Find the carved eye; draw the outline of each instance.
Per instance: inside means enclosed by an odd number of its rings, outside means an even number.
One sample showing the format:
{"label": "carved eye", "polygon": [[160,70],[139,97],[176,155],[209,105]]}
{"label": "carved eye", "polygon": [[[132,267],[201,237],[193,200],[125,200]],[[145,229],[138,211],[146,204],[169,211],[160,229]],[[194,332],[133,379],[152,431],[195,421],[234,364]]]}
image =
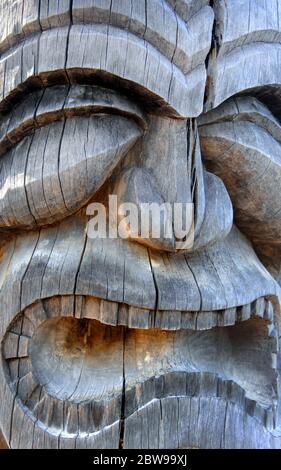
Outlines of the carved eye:
{"label": "carved eye", "polygon": [[[30,97],[9,117],[8,122],[2,122],[2,132],[0,138],[2,152],[6,148],[6,153],[1,157],[0,190],[0,227],[34,227],[38,225],[53,223],[72,213],[86,204],[109,176],[117,164],[142,134],[142,129],[139,124],[141,117],[131,118],[138,113],[136,106],[120,98],[116,104],[116,99],[108,91],[103,97],[101,92],[96,96],[92,89],[92,94],[84,87],[78,87],[67,94],[62,86],[60,92],[65,95],[63,103],[58,96],[58,89],[53,91],[54,96],[59,102],[47,100],[52,90],[48,90],[47,97],[38,104],[38,98]],[[21,140],[23,134],[39,126],[32,134]],[[35,119],[35,109],[37,114]]]}
{"label": "carved eye", "polygon": [[221,178],[225,184],[234,206],[237,226],[253,240],[256,245],[272,243],[279,243],[281,230],[279,182],[281,171],[281,160],[280,156],[281,144],[281,124],[265,105],[257,99],[249,96],[244,96],[231,99],[217,108],[202,116],[199,121],[200,138],[203,156],[207,167]]}

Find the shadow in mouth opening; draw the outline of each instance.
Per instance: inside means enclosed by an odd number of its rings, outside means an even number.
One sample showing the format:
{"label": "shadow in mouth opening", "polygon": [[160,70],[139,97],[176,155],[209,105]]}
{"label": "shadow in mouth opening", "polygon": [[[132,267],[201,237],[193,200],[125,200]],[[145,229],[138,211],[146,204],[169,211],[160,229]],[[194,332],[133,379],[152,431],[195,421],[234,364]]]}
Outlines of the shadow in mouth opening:
{"label": "shadow in mouth opening", "polygon": [[125,378],[125,390],[129,390],[150,379],[174,372],[214,374],[224,380],[231,380],[240,386],[245,392],[247,397],[255,401],[264,407],[270,407],[273,403],[275,395],[274,389],[276,373],[272,366],[272,339],[268,337],[268,326],[266,321],[255,319],[227,328],[216,328],[206,331],[197,331],[186,330],[174,331],[130,329],[118,326],[114,327],[102,324],[95,320],[66,317],[55,317],[45,321],[37,328],[29,344],[29,352],[34,376],[49,394],[57,399],[77,403],[84,403],[92,401],[107,400],[122,393],[123,385],[123,370]]}
{"label": "shadow in mouth opening", "polygon": [[69,316],[60,316],[56,310],[48,316],[40,303],[32,306],[20,314],[11,325],[2,345],[3,358],[6,364],[7,378],[12,392],[19,404],[38,426],[48,429],[49,433],[67,437],[89,435],[124,420],[154,400],[169,397],[213,397],[235,403],[246,413],[257,418],[264,425],[271,429],[274,425],[277,379],[273,358],[276,351],[276,338],[272,333],[272,323],[257,317],[229,327],[218,327],[204,331],[182,330],[171,331],[158,329],[137,329],[121,326],[109,326],[92,319]]}

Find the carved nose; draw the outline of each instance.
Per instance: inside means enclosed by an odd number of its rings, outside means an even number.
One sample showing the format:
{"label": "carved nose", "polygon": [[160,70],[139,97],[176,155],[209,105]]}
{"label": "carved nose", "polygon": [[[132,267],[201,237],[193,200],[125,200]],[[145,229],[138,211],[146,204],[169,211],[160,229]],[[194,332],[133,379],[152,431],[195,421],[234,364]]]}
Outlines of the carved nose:
{"label": "carved nose", "polygon": [[233,215],[232,204],[223,182],[216,176],[205,171],[202,161],[199,138],[195,121],[189,120],[171,120],[153,116],[151,120],[148,133],[131,151],[123,170],[116,180],[114,189],[119,205],[119,223],[126,233],[126,237],[155,249],[174,252],[179,251],[191,252],[225,238],[233,225]]}

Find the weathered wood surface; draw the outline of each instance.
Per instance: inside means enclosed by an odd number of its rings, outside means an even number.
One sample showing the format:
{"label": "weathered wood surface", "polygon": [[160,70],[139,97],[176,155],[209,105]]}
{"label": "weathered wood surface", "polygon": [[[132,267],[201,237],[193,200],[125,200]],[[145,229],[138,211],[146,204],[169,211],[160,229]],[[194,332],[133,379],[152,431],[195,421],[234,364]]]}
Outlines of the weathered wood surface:
{"label": "weathered wood surface", "polygon": [[[216,20],[215,27],[215,46],[209,56],[207,98],[205,109],[209,110],[215,108],[228,98],[238,93],[248,91],[253,94],[261,94],[266,102],[269,102],[280,116],[280,48],[281,31],[280,26],[280,0],[269,0],[265,2],[260,0],[229,0],[223,1],[215,0],[214,7]],[[274,100],[271,100],[271,90],[275,93]]]}
{"label": "weathered wood surface", "polygon": [[[280,365],[279,343],[281,283],[280,218],[280,102],[281,0],[51,0],[1,0],[0,5],[0,339],[0,428],[10,448],[281,448]],[[193,204],[188,236],[177,237],[174,215],[163,213],[158,228],[170,227],[171,239],[129,232],[129,237],[90,238],[88,231],[94,211],[88,203],[103,203],[106,216],[110,218],[109,195],[118,196],[117,210],[124,203],[135,203],[139,210],[143,203]]]}
{"label": "weathered wood surface", "polygon": [[[189,398],[182,398],[168,397],[164,399],[154,400],[148,405],[135,413],[126,420],[125,431],[125,448],[175,449],[173,448],[186,449],[208,448],[215,449],[255,449],[260,448],[269,449],[280,448],[280,438],[275,438],[272,434],[265,432],[263,427],[256,422],[255,418],[248,415],[244,416],[237,405],[225,400],[214,397],[202,398],[193,397]],[[206,428],[210,433],[207,437]],[[173,433],[172,429],[177,429]]]}
{"label": "weathered wood surface", "polygon": [[1,5],[2,13],[7,19],[1,24],[0,39],[0,53],[4,52],[22,40],[26,40],[32,33],[39,33],[45,30],[74,24],[103,23],[125,29],[142,38],[156,48],[182,70],[186,73],[198,66],[203,64],[210,47],[210,39],[213,23],[214,14],[212,9],[208,6],[206,1],[195,7],[194,2],[188,13],[183,13],[183,20],[181,16],[181,7],[179,16],[174,12],[166,1],[151,0],[146,4],[144,0],[118,1],[87,1],[79,0],[48,3],[38,0],[38,9],[34,6],[30,7],[21,0],[14,3],[13,8],[9,8],[8,2],[4,0]]}
{"label": "weathered wood surface", "polygon": [[[33,8],[31,17],[23,11],[23,0],[18,0],[16,4],[20,17],[9,8],[9,1],[4,1],[3,12],[8,10],[8,23],[4,24],[2,34],[0,68],[4,73],[0,96],[12,99],[15,90],[26,89],[36,80],[37,84],[54,82],[59,73],[62,80],[80,80],[84,70],[89,72],[89,77],[98,71],[114,74],[135,84],[142,93],[147,89],[172,108],[171,112],[189,116],[198,116],[202,110],[206,75],[205,62],[210,46],[214,15],[210,7],[206,6],[194,15],[187,24],[165,2],[158,0],[151,0],[145,8],[145,1],[133,0],[129,2],[113,2],[112,6],[108,1],[98,2],[73,2],[71,13],[69,1],[63,2],[59,8]],[[50,15],[50,21],[44,18],[43,25],[38,14],[39,10],[41,15]],[[21,74],[17,72],[20,63]],[[47,52],[52,48],[52,56]],[[36,34],[31,35],[28,31]]]}
{"label": "weathered wood surface", "polygon": [[[223,183],[213,175],[204,171],[202,161],[197,128],[193,126],[192,122],[178,121],[156,117],[148,123],[145,139],[140,140],[137,144],[128,154],[122,173],[115,178],[114,194],[117,194],[119,204],[133,203],[140,207],[144,204],[175,204],[179,203],[188,204],[196,202],[190,213],[190,223],[187,219],[185,209],[179,217],[181,223],[179,227],[186,227],[184,235],[188,238],[190,232],[194,231],[191,244],[182,242],[178,245],[181,240],[177,231],[178,221],[175,213],[171,214],[168,209],[161,212],[161,219],[159,216],[159,232],[161,236],[154,238],[151,233],[147,238],[132,234],[128,228],[128,235],[130,239],[135,239],[153,249],[163,250],[172,252],[181,251],[194,251],[224,239],[231,230],[233,222],[231,201]],[[169,174],[170,185],[166,184],[163,175]],[[168,239],[164,237],[165,230],[173,234]]]}
{"label": "weathered wood surface", "polygon": [[[50,430],[55,446],[60,447],[60,439],[63,438],[64,446],[71,447],[73,438],[82,440],[84,435],[89,439],[99,434],[105,426],[111,427],[121,416],[121,403],[125,393],[125,426],[131,427],[137,425],[134,435],[142,435],[142,426],[137,424],[135,413],[151,407],[151,401],[160,400],[165,404],[168,397],[178,397],[177,401],[168,405],[173,407],[178,401],[200,395],[200,400],[221,399],[246,410],[262,425],[271,430],[276,392],[276,373],[273,359],[276,349],[276,341],[267,337],[267,321],[257,319],[231,328],[214,329],[196,334],[189,331],[174,332],[106,327],[92,320],[59,317],[51,300],[26,310],[12,326],[12,330],[4,339],[4,356],[8,363],[10,380],[17,396],[41,426]],[[16,401],[12,419],[17,423],[21,412]],[[34,323],[38,317],[38,312],[46,318],[45,322],[37,329]],[[13,435],[20,441],[25,431],[11,429],[13,442]],[[26,351],[18,347],[18,339],[30,342]],[[64,427],[59,433],[54,432],[60,427],[63,422]],[[22,330],[20,336],[14,333],[18,328]],[[173,443],[168,439],[167,446],[172,447]],[[26,331],[22,325],[31,324]],[[30,440],[30,447],[38,445]],[[148,415],[148,425],[153,417]],[[145,443],[141,441],[140,446],[146,448]],[[233,366],[237,374],[233,378]],[[218,422],[224,416],[217,416]],[[155,446],[163,447],[164,442]],[[94,369],[96,374],[88,373]],[[76,418],[79,413],[79,424]],[[146,356],[142,356],[145,348]],[[152,439],[157,439],[158,433]],[[260,359],[257,363],[257,354]]]}
{"label": "weathered wood surface", "polygon": [[[222,178],[226,185],[234,205],[236,220],[243,231],[255,241],[280,243],[281,224],[279,194],[281,161],[280,156],[281,128],[279,123],[271,114],[266,107],[256,100],[247,97],[231,101],[213,111],[203,117],[200,131],[203,156],[209,168]],[[219,113],[219,121],[215,120]]]}
{"label": "weathered wood surface", "polygon": [[0,449],[7,449],[7,444],[5,439],[2,433],[1,432],[0,430]]}
{"label": "weathered wood surface", "polygon": [[[85,235],[86,220],[83,216],[62,221],[58,226],[42,229],[40,235],[35,233],[16,236],[16,240],[8,243],[5,249],[6,255],[2,262],[1,271],[2,284],[1,289],[1,300],[6,313],[1,320],[1,331],[4,332],[12,318],[24,308],[40,299],[58,295],[91,295],[102,299],[126,304],[150,311],[201,312],[222,311],[234,308],[233,314],[235,323],[237,308],[247,305],[261,297],[280,295],[280,288],[258,259],[249,243],[234,227],[226,239],[197,254],[181,254],[177,256],[149,251],[140,245],[131,243],[121,239],[90,239]],[[7,273],[6,262],[10,266]],[[16,293],[20,291],[20,299]],[[138,289],[134,288],[137,281]]]}
{"label": "weathered wood surface", "polygon": [[51,124],[35,130],[31,136],[25,138],[11,150],[4,155],[1,160],[2,171],[0,184],[2,189],[0,227],[32,227],[57,221],[85,205],[92,195],[99,189],[121,159],[134,144],[142,132],[136,124],[120,116],[100,116],[78,117]]}
{"label": "weathered wood surface", "polygon": [[117,114],[131,118],[137,122],[141,128],[146,129],[146,124],[144,115],[139,107],[121,95],[115,94],[112,90],[99,87],[72,85],[74,86],[55,86],[29,95],[1,119],[0,136],[0,155],[2,156],[25,137],[33,132],[36,128],[40,128],[48,124],[75,116],[81,116],[95,114]]}
{"label": "weathered wood surface", "polygon": [[38,9],[24,4],[23,0],[16,1],[12,8],[8,8],[8,2],[4,0],[1,5],[2,15],[6,14],[6,21],[2,23],[0,34],[0,53],[4,52],[22,40],[26,39],[33,33],[39,33],[45,30],[75,24],[107,24],[128,30],[136,35],[141,37],[155,47],[186,73],[197,66],[203,64],[210,47],[210,38],[213,24],[214,12],[208,5],[208,1],[203,1],[198,5],[193,4],[185,13],[181,7],[177,15],[166,1],[151,0],[147,3],[143,0],[117,1],[119,0],[107,1],[78,0],[48,3],[38,0]]}

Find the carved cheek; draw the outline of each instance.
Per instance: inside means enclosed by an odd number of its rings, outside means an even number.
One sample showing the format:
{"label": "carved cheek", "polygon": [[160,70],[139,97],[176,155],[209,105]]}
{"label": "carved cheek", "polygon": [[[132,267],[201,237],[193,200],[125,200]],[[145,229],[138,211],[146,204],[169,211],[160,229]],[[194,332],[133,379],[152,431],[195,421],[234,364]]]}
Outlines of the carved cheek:
{"label": "carved cheek", "polygon": [[133,121],[122,116],[104,115],[95,115],[88,117],[75,117],[47,125],[35,131],[32,135],[25,138],[1,158],[0,189],[0,227],[34,227],[55,222],[69,215],[86,204],[109,176],[120,160],[134,144],[142,132],[138,125]]}

